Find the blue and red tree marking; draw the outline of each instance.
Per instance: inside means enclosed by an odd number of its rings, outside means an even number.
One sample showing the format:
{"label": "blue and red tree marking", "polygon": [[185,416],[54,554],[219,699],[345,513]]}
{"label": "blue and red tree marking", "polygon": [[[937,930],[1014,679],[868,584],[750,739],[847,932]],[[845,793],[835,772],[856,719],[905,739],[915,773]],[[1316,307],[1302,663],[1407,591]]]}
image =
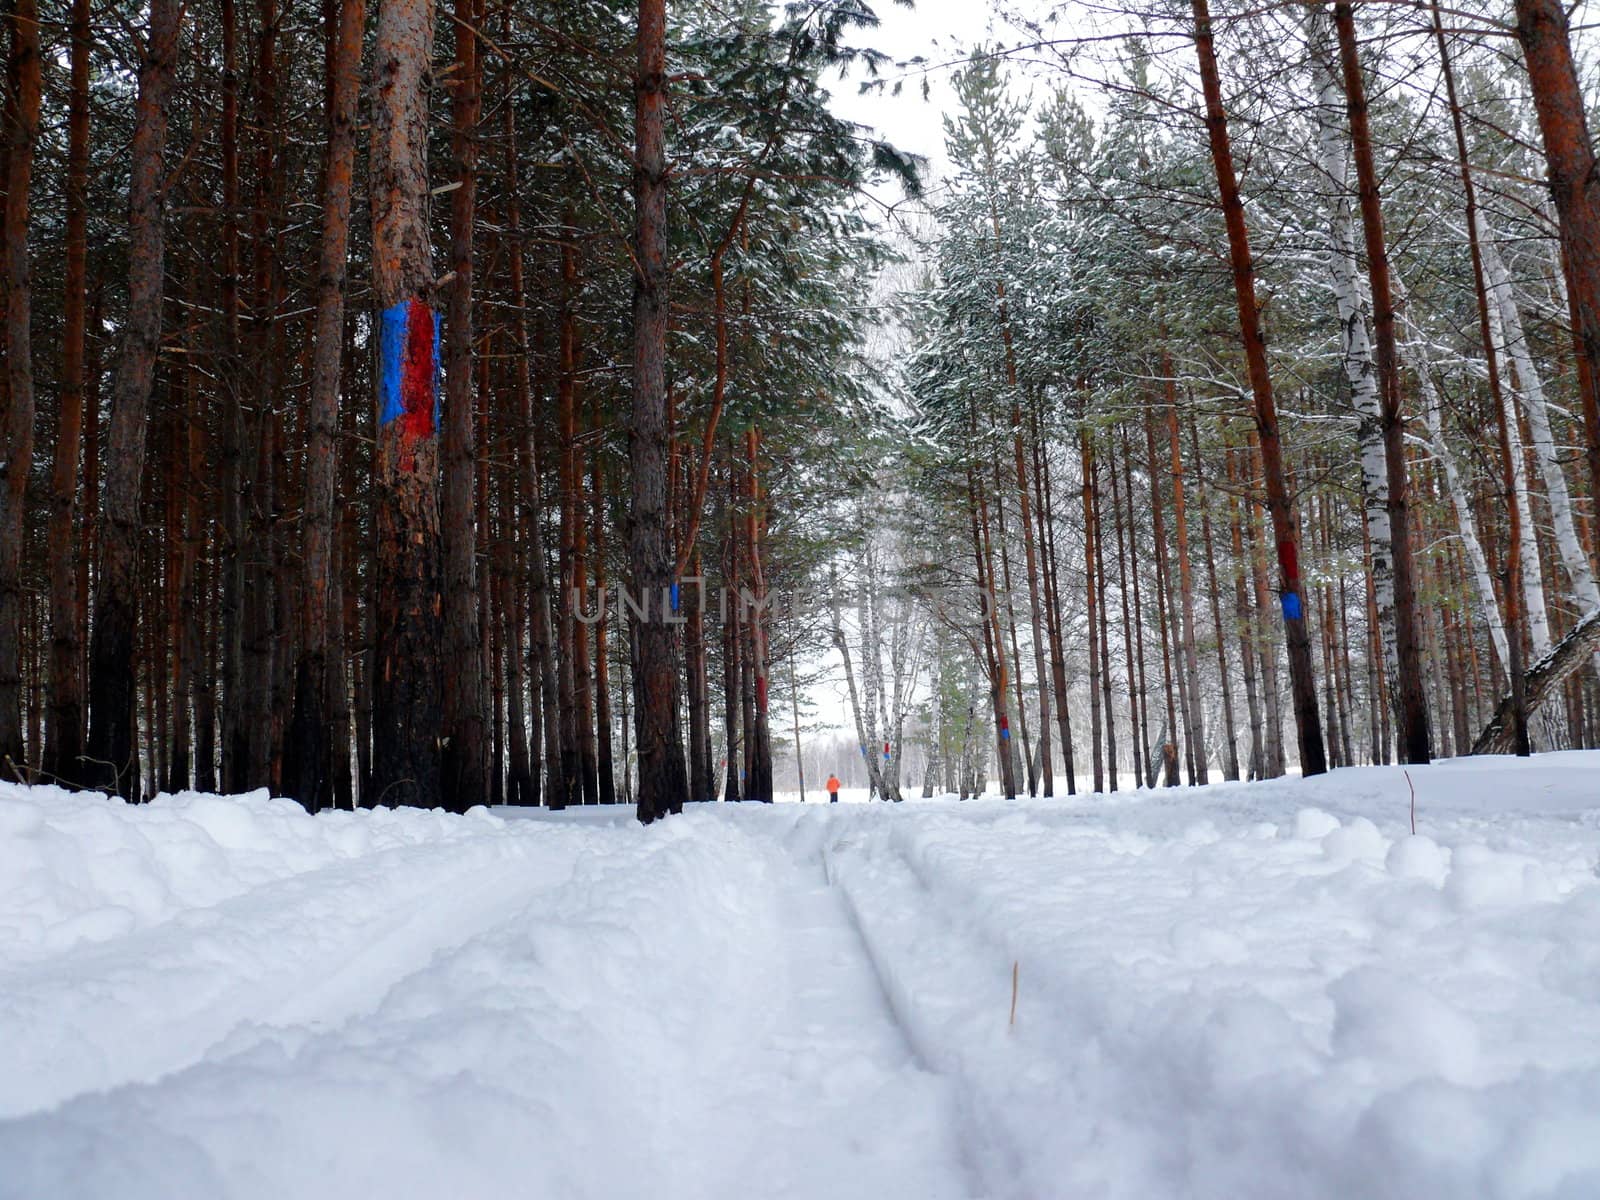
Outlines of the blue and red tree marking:
{"label": "blue and red tree marking", "polygon": [[402,466],[409,466],[414,460],[416,442],[436,436],[439,427],[440,317],[417,297],[395,304],[381,314],[379,381],[380,402],[379,423],[380,432],[398,420]]}
{"label": "blue and red tree marking", "polygon": [[1279,543],[1277,547],[1284,581],[1284,586],[1280,598],[1284,620],[1296,620],[1303,617],[1296,545],[1290,540]]}

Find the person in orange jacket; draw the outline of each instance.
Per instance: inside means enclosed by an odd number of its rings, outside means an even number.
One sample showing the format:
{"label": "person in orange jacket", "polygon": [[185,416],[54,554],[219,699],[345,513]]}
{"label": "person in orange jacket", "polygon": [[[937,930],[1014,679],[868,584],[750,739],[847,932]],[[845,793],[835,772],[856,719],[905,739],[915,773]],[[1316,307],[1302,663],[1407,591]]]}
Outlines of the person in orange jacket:
{"label": "person in orange jacket", "polygon": [[841,784],[835,775],[831,774],[826,782],[825,787],[829,794],[829,799],[830,803],[837,803],[839,798],[839,792]]}

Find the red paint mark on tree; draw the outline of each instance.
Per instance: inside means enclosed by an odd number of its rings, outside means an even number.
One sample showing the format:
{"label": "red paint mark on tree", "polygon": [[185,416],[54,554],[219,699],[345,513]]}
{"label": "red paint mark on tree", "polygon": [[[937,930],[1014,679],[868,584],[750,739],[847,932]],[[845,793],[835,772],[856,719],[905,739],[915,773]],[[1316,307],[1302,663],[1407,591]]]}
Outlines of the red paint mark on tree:
{"label": "red paint mark on tree", "polygon": [[1282,570],[1285,578],[1292,590],[1298,582],[1299,576],[1296,545],[1292,540],[1278,543],[1277,549]]}
{"label": "red paint mark on tree", "polygon": [[434,436],[436,430],[437,342],[436,324],[432,310],[419,299],[413,297],[410,301],[406,332],[407,341],[403,362],[401,386],[403,413],[401,417],[402,438],[407,441]]}

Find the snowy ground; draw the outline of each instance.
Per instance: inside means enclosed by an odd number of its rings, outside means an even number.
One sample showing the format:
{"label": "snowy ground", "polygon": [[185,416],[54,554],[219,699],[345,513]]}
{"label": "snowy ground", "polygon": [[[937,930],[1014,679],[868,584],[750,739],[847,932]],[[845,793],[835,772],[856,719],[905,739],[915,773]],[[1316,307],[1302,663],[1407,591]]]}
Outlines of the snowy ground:
{"label": "snowy ground", "polygon": [[136,809],[48,789],[0,788],[0,1196],[9,1200],[368,1197],[936,1200],[940,1198],[1597,1197],[1600,1179],[1600,753],[1473,761],[1415,770],[1419,837],[1409,837],[1408,788],[1398,769],[1353,769],[1315,780],[1046,801],[712,807],[642,830],[622,810],[501,817],[389,811],[307,817],[289,802],[183,796]]}

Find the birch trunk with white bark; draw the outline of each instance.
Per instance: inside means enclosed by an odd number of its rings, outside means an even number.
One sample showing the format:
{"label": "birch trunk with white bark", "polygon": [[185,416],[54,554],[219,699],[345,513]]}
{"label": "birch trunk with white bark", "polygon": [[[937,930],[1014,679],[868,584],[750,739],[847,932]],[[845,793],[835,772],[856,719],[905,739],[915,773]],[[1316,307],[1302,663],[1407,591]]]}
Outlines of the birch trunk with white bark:
{"label": "birch trunk with white bark", "polygon": [[1307,23],[1313,50],[1313,65],[1318,88],[1317,130],[1319,166],[1330,187],[1329,271],[1341,327],[1341,364],[1350,386],[1360,456],[1362,503],[1367,517],[1370,545],[1370,563],[1386,677],[1391,680],[1398,678],[1391,519],[1378,385],[1370,328],[1370,308],[1361,285],[1354,229],[1355,196],[1348,184],[1348,149],[1340,120],[1345,98],[1337,79],[1326,14],[1308,9]]}
{"label": "birch trunk with white bark", "polygon": [[1557,454],[1541,379],[1528,344],[1509,271],[1498,250],[1493,234],[1481,212],[1477,214],[1479,236],[1489,294],[1499,314],[1504,348],[1515,373],[1513,392],[1521,400],[1551,512],[1555,542],[1581,612],[1589,613],[1600,607],[1600,588],[1596,584],[1591,563],[1580,542],[1575,523],[1570,492]]}

